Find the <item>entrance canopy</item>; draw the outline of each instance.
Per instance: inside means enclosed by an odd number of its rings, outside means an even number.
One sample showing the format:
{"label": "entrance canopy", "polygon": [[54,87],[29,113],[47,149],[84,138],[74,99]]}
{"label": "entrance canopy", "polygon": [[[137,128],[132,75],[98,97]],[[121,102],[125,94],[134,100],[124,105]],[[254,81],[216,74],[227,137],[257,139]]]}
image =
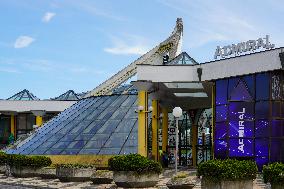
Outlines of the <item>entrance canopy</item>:
{"label": "entrance canopy", "polygon": [[261,52],[220,60],[198,64],[176,64],[154,65],[137,65],[137,81],[133,82],[134,85],[138,87],[139,90],[146,90],[151,94],[150,98],[159,100],[161,104],[170,108],[177,106],[187,109],[207,108],[211,107],[212,100],[212,91],[213,81],[220,79],[262,72],[282,69],[282,64],[278,55],[284,51],[284,47],[272,50]]}

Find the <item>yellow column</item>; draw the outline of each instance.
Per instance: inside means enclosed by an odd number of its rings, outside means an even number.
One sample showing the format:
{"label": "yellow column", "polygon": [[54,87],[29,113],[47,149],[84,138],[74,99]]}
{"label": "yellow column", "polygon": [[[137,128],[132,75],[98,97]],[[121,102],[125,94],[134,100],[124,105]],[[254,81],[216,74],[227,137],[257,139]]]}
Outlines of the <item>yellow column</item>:
{"label": "yellow column", "polygon": [[215,83],[212,87],[212,119],[211,119],[212,121],[211,126],[212,124],[211,134],[211,138],[212,146],[211,145],[212,150],[211,148],[212,159],[214,159],[214,140],[215,124],[215,92],[216,94],[215,89]]}
{"label": "yellow column", "polygon": [[148,103],[148,95],[147,91],[139,91],[138,94],[138,106],[143,106],[144,108],[144,110],[140,111],[138,111],[138,154],[147,157],[147,129],[148,121],[147,117]]}
{"label": "yellow column", "polygon": [[14,139],[15,137],[16,130],[15,125],[15,116],[13,115],[11,115],[10,124],[10,128],[12,135],[13,133]]}
{"label": "yellow column", "polygon": [[43,124],[43,120],[42,116],[36,116],[36,124],[37,126],[41,126]]}
{"label": "yellow column", "polygon": [[162,108],[162,115],[163,113],[162,122],[162,149],[163,151],[167,151],[168,139],[168,109],[166,108]]}
{"label": "yellow column", "polygon": [[159,157],[158,148],[158,132],[159,116],[159,111],[158,100],[152,100],[152,105],[153,109],[152,114],[152,155],[153,155],[155,160],[158,161]]}
{"label": "yellow column", "polygon": [[197,165],[197,147],[196,149],[197,141],[197,125],[192,125],[192,130],[191,128],[192,136],[192,150],[193,166],[196,167]]}

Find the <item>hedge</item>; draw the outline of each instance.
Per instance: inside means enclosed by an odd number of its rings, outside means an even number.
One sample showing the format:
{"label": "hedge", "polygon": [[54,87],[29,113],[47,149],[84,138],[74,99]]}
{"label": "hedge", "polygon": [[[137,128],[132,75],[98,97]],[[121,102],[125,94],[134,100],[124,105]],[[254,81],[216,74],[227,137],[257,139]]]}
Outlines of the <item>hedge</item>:
{"label": "hedge", "polygon": [[10,166],[19,167],[30,167],[39,168],[43,167],[50,166],[52,162],[50,158],[49,157],[41,156],[30,156],[14,154],[10,154],[8,155],[7,156],[7,162]]}
{"label": "hedge", "polygon": [[258,171],[257,166],[255,162],[250,160],[243,160],[227,159],[225,160],[210,160],[199,165],[198,166],[197,175],[209,180],[215,181],[228,180],[232,181],[235,180],[246,180],[255,179]]}
{"label": "hedge", "polygon": [[133,171],[139,173],[145,172],[145,173],[149,172],[159,173],[159,175],[162,171],[162,167],[160,163],[156,162],[138,154],[130,154],[128,155],[118,155],[113,157],[108,160],[108,165],[110,170],[115,171]]}
{"label": "hedge", "polygon": [[7,154],[4,152],[0,151],[0,165],[5,165],[7,162]]}
{"label": "hedge", "polygon": [[266,166],[265,164],[263,167],[263,171],[262,169],[263,174],[263,178],[265,183],[270,182],[272,184],[284,184],[284,163],[280,163],[276,162],[277,163],[273,163]]}

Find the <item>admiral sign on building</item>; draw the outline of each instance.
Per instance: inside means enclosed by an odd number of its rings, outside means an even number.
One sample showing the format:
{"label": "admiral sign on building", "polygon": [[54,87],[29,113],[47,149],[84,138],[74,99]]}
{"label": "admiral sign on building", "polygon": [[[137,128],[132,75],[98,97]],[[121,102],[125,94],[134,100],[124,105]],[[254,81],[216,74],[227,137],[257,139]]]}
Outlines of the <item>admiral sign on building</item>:
{"label": "admiral sign on building", "polygon": [[236,44],[228,45],[223,47],[217,46],[214,57],[215,59],[220,58],[224,58],[234,54],[235,55],[251,51],[255,51],[262,48],[263,49],[271,49],[275,47],[275,45],[270,43],[269,39],[269,35],[265,35],[267,36],[263,38],[259,38],[256,40],[250,40]]}

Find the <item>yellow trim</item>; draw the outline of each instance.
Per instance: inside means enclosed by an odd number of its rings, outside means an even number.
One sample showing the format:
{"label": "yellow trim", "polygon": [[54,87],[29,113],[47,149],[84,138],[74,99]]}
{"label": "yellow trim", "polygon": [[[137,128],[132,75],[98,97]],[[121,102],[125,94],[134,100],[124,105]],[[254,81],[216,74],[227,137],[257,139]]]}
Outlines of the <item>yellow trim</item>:
{"label": "yellow trim", "polygon": [[15,126],[15,116],[13,115],[11,115],[10,124],[10,130],[14,137],[15,138],[16,129]]}
{"label": "yellow trim", "polygon": [[147,131],[148,119],[147,115],[148,107],[148,95],[147,91],[139,91],[138,94],[138,106],[143,106],[144,108],[144,110],[138,112],[138,154],[147,157]]}
{"label": "yellow trim", "polygon": [[216,93],[215,88],[215,84],[213,84],[212,89],[212,120],[211,118],[212,122],[212,130],[211,137],[212,149],[211,151],[212,155],[213,160],[214,158],[214,138],[215,122],[215,91]]}
{"label": "yellow trim", "polygon": [[96,168],[101,167],[99,168],[107,167],[108,165],[108,159],[112,157],[114,155],[45,155],[50,158],[51,158],[52,162],[52,164],[64,164],[69,163],[94,164],[96,165]]}
{"label": "yellow trim", "polygon": [[37,126],[41,126],[43,124],[43,120],[42,116],[36,116],[36,124]]}
{"label": "yellow trim", "polygon": [[191,128],[192,136],[192,153],[193,163],[193,167],[196,167],[197,165],[197,146],[196,148],[197,144],[197,125],[192,124],[192,130]]}
{"label": "yellow trim", "polygon": [[162,108],[162,115],[163,113],[162,122],[162,149],[163,151],[167,151],[168,139],[168,109],[166,108]]}
{"label": "yellow trim", "polygon": [[159,157],[157,156],[159,155],[158,150],[158,129],[159,113],[158,100],[152,100],[152,105],[153,109],[152,114],[152,154],[155,160],[158,161]]}

